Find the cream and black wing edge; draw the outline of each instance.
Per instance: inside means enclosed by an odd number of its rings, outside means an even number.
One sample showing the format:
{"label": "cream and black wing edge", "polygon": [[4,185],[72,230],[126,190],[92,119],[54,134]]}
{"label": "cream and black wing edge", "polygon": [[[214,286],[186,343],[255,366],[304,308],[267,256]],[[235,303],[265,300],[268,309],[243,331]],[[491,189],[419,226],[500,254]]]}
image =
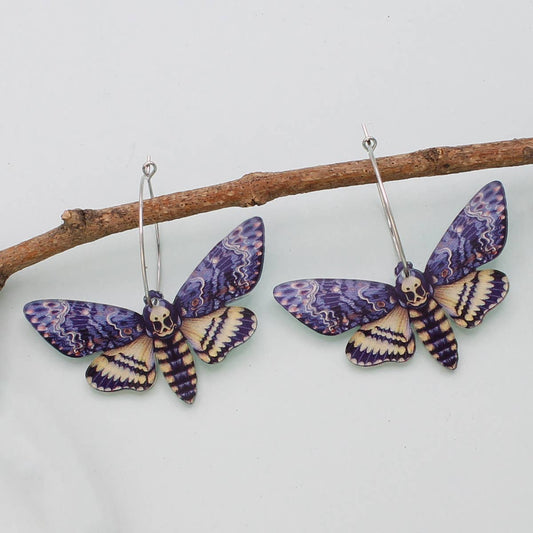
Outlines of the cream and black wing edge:
{"label": "cream and black wing edge", "polygon": [[125,346],[107,351],[96,357],[86,370],[86,379],[91,386],[99,391],[110,392],[126,389],[138,391],[144,391],[151,387],[155,381],[156,377],[155,359],[152,339],[146,335],[142,336]]}
{"label": "cream and black wing edge", "polygon": [[346,348],[346,355],[351,362],[359,366],[375,366],[387,362],[405,362],[415,353],[415,340],[410,324],[408,311],[398,304],[386,316],[372,322],[362,325],[349,341]]}
{"label": "cream and black wing edge", "polygon": [[224,306],[200,318],[184,318],[180,329],[198,356],[205,362],[210,364],[222,361],[230,350],[238,346],[248,340],[255,330],[257,325],[257,319],[253,312],[243,307],[233,306]]}
{"label": "cream and black wing edge", "polygon": [[496,270],[484,269],[469,273],[461,279],[447,285],[440,285],[434,288],[434,296],[437,301],[446,311],[449,315],[459,326],[467,328],[475,327],[481,323],[486,314],[503,300],[509,290],[509,281],[505,274]]}

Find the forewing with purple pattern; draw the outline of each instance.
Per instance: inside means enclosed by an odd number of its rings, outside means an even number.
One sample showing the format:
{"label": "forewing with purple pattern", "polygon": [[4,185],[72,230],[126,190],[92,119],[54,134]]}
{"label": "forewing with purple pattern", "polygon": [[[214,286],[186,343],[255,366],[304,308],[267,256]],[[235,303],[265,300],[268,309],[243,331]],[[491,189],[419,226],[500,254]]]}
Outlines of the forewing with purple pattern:
{"label": "forewing with purple pattern", "polygon": [[245,295],[255,287],[261,275],[263,265],[264,247],[264,227],[262,219],[258,217],[254,217],[247,220],[237,227],[216,245],[200,263],[189,277],[177,294],[174,304],[178,306],[183,317],[190,318],[197,318],[208,314],[220,308],[227,302]]}
{"label": "forewing with purple pattern", "polygon": [[456,217],[429,258],[425,271],[428,281],[434,286],[452,283],[462,278],[480,266],[496,258],[501,252],[506,242],[508,221],[505,194],[503,186],[499,181],[493,181],[482,188]]}

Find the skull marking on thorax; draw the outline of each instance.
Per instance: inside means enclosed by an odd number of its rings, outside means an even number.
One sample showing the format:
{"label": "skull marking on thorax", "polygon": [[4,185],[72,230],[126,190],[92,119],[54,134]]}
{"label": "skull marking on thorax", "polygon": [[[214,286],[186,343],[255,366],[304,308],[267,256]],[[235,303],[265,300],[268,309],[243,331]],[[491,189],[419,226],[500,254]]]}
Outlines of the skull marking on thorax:
{"label": "skull marking on thorax", "polygon": [[151,323],[153,327],[154,334],[161,337],[165,337],[171,334],[174,330],[176,326],[171,316],[170,310],[163,306],[159,305],[154,305],[151,309],[149,317]]}
{"label": "skull marking on thorax", "polygon": [[411,263],[407,263],[408,269],[407,273],[403,271],[402,263],[399,263],[394,271],[397,275],[396,284],[396,292],[399,302],[403,307],[418,308],[426,306],[432,296],[433,292],[432,286],[427,281],[423,273],[413,268]]}
{"label": "skull marking on thorax", "polygon": [[410,305],[417,307],[425,303],[427,299],[428,294],[423,285],[421,280],[415,276],[411,275],[403,280],[400,287],[405,296],[407,303]]}

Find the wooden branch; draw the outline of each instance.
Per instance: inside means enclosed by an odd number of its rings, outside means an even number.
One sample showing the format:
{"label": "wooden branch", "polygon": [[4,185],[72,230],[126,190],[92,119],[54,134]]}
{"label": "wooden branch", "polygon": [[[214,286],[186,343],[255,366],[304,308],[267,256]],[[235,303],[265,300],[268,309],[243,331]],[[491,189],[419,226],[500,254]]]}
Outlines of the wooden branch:
{"label": "wooden branch", "polygon": [[[167,221],[227,207],[248,207],[263,204],[279,197],[341,187],[372,183],[376,180],[369,160],[361,160],[279,172],[256,172],[245,175],[239,179],[207,187],[161,196],[145,202],[144,211],[145,224]],[[65,211],[62,216],[62,225],[43,234],[11,247],[0,252],[0,290],[10,275],[26,267],[81,244],[87,243],[109,235],[131,229],[138,225],[138,203],[130,203],[98,210],[84,209],[74,209]],[[442,175],[484,169],[533,164],[533,138],[451,147],[430,148],[407,154],[378,158],[378,164],[384,181],[400,180],[414,177]]]}

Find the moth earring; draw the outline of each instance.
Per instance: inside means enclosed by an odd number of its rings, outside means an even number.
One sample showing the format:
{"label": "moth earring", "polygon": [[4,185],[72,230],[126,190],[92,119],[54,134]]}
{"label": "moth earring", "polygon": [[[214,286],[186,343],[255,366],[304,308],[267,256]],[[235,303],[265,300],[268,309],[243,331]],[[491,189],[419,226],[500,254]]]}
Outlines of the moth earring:
{"label": "moth earring", "polygon": [[507,276],[496,270],[475,270],[480,266],[496,258],[503,250],[507,234],[507,215],[504,188],[500,182],[494,181],[483,187],[470,201],[454,220],[429,258],[424,272],[414,269],[412,263],[407,261],[374,155],[377,141],[366,133],[362,144],[367,151],[376,175],[379,192],[395,248],[400,260],[395,269],[396,279],[395,286],[372,281],[340,279],[305,279],[283,283],[274,288],[274,297],[282,306],[305,325],[324,335],[336,335],[359,326],[359,330],[352,336],[346,348],[346,355],[353,364],[364,366],[372,366],[387,362],[404,362],[413,355],[415,348],[412,326],[432,356],[450,370],[456,368],[458,359],[456,338],[445,312],[460,326],[470,328],[480,324],[487,312],[503,300],[509,288]]}
{"label": "moth earring", "polygon": [[193,403],[196,393],[197,380],[192,351],[208,364],[222,361],[230,350],[248,340],[255,330],[257,321],[253,312],[243,307],[226,306],[226,303],[250,292],[258,282],[262,271],[264,252],[264,226],[260,217],[247,219],[217,244],[199,264],[181,288],[172,303],[164,299],[160,291],[160,275],[161,271],[159,229],[155,224],[158,261],[156,290],[150,290],[146,273],[143,226],[143,188],[147,183],[151,199],[153,195],[151,180],[156,171],[156,165],[149,159],[143,167],[139,199],[139,236],[145,307],[142,315],[127,309],[103,304],[70,300],[39,300],[28,303],[24,308],[25,316],[42,337],[63,354],[75,358],[102,352],[88,367],[85,377],[91,386],[101,391],[110,392],[125,389],[144,391],[152,386],[156,377],[155,360],[159,361],[159,366],[171,388],[184,402]]}

